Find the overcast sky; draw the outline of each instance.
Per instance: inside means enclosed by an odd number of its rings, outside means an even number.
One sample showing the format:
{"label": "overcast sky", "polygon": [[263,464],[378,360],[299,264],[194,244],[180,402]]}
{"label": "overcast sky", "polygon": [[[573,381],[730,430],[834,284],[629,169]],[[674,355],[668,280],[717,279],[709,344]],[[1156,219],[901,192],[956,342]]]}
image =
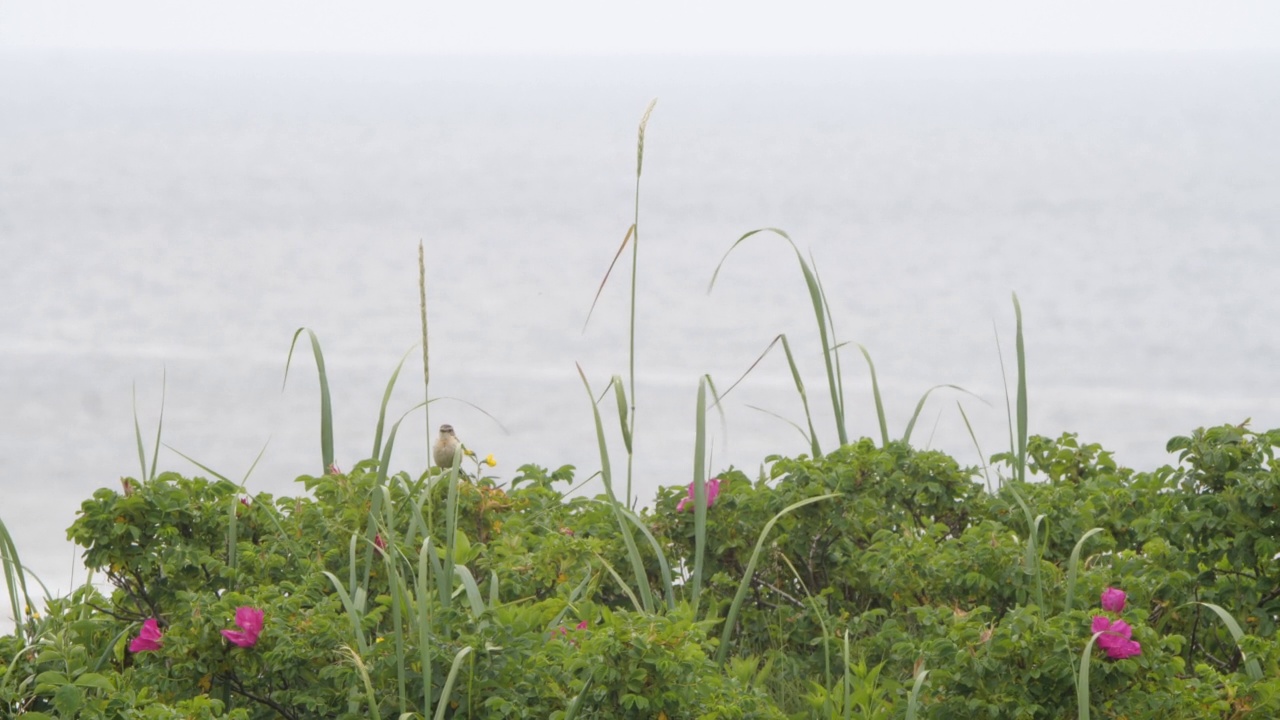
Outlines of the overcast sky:
{"label": "overcast sky", "polygon": [[366,2],[319,0],[0,0],[0,49],[117,49],[143,51],[329,52],[467,54],[783,54],[1242,51],[1280,52],[1280,0],[884,0],[876,3],[805,0],[647,0],[624,2],[601,0],[449,0],[373,0]]}

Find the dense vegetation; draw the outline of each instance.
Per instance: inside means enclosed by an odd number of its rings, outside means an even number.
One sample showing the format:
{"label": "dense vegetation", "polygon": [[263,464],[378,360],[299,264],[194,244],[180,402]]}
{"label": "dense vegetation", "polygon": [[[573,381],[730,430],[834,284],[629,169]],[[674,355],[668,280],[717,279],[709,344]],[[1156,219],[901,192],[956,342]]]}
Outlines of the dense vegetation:
{"label": "dense vegetation", "polygon": [[[235,483],[165,474],[94,493],[69,531],[90,568],[110,579],[110,596],[88,587],[25,612],[17,632],[0,639],[0,707],[7,714],[72,718],[274,718],[427,716],[469,718],[783,718],[904,718],[1002,718],[1075,716],[1084,660],[1088,660],[1087,705],[1106,718],[1274,717],[1280,707],[1276,634],[1279,473],[1272,463],[1280,435],[1224,425],[1170,441],[1182,463],[1141,474],[1114,465],[1106,451],[1070,436],[1030,439],[1027,468],[1040,482],[1009,482],[990,493],[945,454],[861,439],[820,458],[775,459],[768,478],[721,472],[706,511],[705,581],[694,603],[687,571],[696,564],[694,516],[686,487],[664,488],[652,509],[633,515],[607,498],[564,498],[574,470],[524,466],[510,480],[475,474],[384,475],[375,462],[300,480],[298,497],[246,496]],[[1126,622],[1141,653],[1116,659],[1091,639],[1095,616]],[[237,627],[238,607],[262,611],[261,635]],[[630,544],[641,559],[643,585],[631,577]]]}

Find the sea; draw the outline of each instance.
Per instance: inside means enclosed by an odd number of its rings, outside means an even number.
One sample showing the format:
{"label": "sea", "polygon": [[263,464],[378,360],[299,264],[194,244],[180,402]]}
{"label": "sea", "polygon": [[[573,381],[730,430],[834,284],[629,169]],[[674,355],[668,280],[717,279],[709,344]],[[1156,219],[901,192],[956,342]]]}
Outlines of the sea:
{"label": "sea", "polygon": [[[332,393],[337,465],[346,469],[370,455],[388,382],[387,429],[400,418],[390,470],[421,474],[438,424],[451,423],[466,446],[498,463],[488,472],[506,483],[525,464],[575,466],[582,496],[603,492],[593,403],[598,401],[617,493],[627,493],[627,462],[609,380],[620,377],[635,408],[631,495],[649,506],[658,488],[692,481],[698,382],[707,375],[723,398],[708,414],[709,469],[768,474],[769,456],[808,453],[804,409],[777,337],[792,347],[823,451],[839,445],[817,324],[798,258],[812,264],[826,291],[850,437],[880,436],[864,348],[874,362],[890,434],[900,438],[927,391],[910,442],[950,453],[982,482],[999,480],[988,458],[1010,448],[1009,395],[1017,385],[1014,293],[1021,306],[1031,433],[1102,444],[1123,465],[1146,471],[1179,461],[1164,449],[1169,438],[1219,423],[1280,427],[1280,60],[1278,55],[708,57],[480,57],[0,52],[0,515],[25,565],[56,596],[87,578],[66,530],[91,494],[156,468],[207,477],[204,467],[277,497],[305,492],[296,477],[321,473],[319,381],[307,333],[289,350],[300,327],[316,333]],[[425,262],[429,378],[424,384],[418,248]],[[654,99],[643,140],[638,153],[639,121]]]}

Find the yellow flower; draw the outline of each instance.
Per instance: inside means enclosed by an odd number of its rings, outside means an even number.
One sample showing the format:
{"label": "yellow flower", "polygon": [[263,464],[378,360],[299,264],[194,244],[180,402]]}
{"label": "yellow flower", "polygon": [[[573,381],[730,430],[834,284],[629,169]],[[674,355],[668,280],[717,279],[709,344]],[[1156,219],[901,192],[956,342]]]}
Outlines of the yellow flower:
{"label": "yellow flower", "polygon": [[493,454],[489,454],[483,462],[491,467],[496,467],[496,461],[494,458]]}
{"label": "yellow flower", "polygon": [[472,450],[468,448],[464,448],[464,454],[469,457],[474,457],[476,453]]}

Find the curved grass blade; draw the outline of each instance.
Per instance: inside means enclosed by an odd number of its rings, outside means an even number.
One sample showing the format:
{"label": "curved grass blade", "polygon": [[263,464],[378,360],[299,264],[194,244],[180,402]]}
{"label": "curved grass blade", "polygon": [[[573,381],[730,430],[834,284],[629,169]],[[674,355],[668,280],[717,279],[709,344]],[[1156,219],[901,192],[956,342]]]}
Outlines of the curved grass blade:
{"label": "curved grass blade", "polygon": [[[396,367],[387,385],[381,402],[371,458],[379,458],[387,408],[394,387],[404,363],[413,349],[412,346],[402,357]],[[428,425],[428,433],[431,430]]]}
{"label": "curved grass blade", "polygon": [[348,656],[352,661],[361,679],[365,690],[366,700],[372,717],[376,720],[380,720],[381,716],[376,697],[367,668],[364,663],[359,654],[348,645],[344,645],[340,647]]}
{"label": "curved grass blade", "polygon": [[595,669],[593,668],[587,677],[582,689],[568,707],[564,716],[564,720],[573,720],[579,711],[582,703],[592,684]]}
{"label": "curved grass blade", "polygon": [[639,599],[612,565],[602,556],[597,553],[593,553],[619,585],[622,590],[632,602],[637,613],[649,612],[649,610],[643,607]]}
{"label": "curved grass blade", "polygon": [[332,573],[326,570],[321,572],[330,580],[347,612],[352,627],[352,631],[362,654],[367,654],[369,650],[363,631],[360,626],[360,614],[356,603],[338,578]]}
{"label": "curved grass blade", "polygon": [[1103,531],[1102,527],[1095,527],[1084,533],[1074,547],[1069,559],[1065,595],[1065,611],[1070,612],[1073,607],[1075,585],[1078,577],[1078,567],[1080,555],[1085,542],[1094,535]]}
{"label": "curved grass blade", "polygon": [[455,570],[464,588],[473,615],[477,620],[483,615],[485,607],[476,581],[469,568],[465,565],[456,565]]}
{"label": "curved grass blade", "polygon": [[670,610],[675,610],[675,600],[671,569],[659,543],[640,518],[631,511],[624,508],[622,511],[624,516],[640,531],[649,542],[659,562],[667,605]]}
{"label": "curved grass blade", "polygon": [[871,382],[877,417],[880,429],[882,441],[882,447],[887,447],[889,440],[885,411],[878,383],[875,367],[868,351],[862,344],[857,345],[867,363],[870,373]]}
{"label": "curved grass blade", "polygon": [[469,646],[465,646],[455,656],[438,702],[436,712],[434,716],[435,720],[443,720],[451,697],[453,686],[456,680],[463,659],[472,652],[473,648]]}
{"label": "curved grass blade", "polygon": [[977,451],[980,463],[982,467],[985,481],[988,493],[992,491],[987,463],[979,442],[961,403],[957,400],[957,406],[970,437]]}
{"label": "curved grass blade", "polygon": [[903,442],[909,444],[911,434],[918,418],[930,394],[935,390],[942,388],[947,388],[954,389],[981,400],[978,396],[962,387],[951,384],[941,384],[931,387],[926,391],[918,402],[904,433]]}
{"label": "curved grass blade", "polygon": [[916,676],[913,686],[908,698],[908,703],[906,715],[906,720],[915,720],[919,710],[919,695],[925,681],[930,671],[928,670],[921,670]]}
{"label": "curved grass blade", "polygon": [[746,407],[771,416],[786,423],[794,428],[801,436],[807,445],[812,445],[810,436],[796,423],[779,414],[758,406],[747,404]]}
{"label": "curved grass blade", "polygon": [[618,260],[631,241],[636,230],[636,225],[632,224],[628,229],[600,284],[591,304],[587,317],[582,328],[582,332],[585,332],[598,301]]}
{"label": "curved grass blade", "polygon": [[[436,398],[432,398],[425,402],[435,402],[439,400],[451,400],[465,405],[479,412],[495,423],[505,434],[510,434],[510,430],[493,415],[479,406],[469,401],[459,398],[451,396],[441,396]],[[414,407],[421,407],[421,403],[419,405]]]}
{"label": "curved grass blade", "polygon": [[786,507],[771,518],[761,531],[725,620],[715,661],[722,666],[727,656],[728,646],[740,607],[747,593],[766,540],[770,531],[782,517],[804,506],[839,496],[839,493],[831,493],[804,499]]}
{"label": "curved grass blade", "polygon": [[295,331],[287,358],[282,392],[287,382],[287,378],[293,352],[299,335],[305,330],[309,335],[318,372],[321,397],[321,422],[322,476],[333,465],[334,457],[333,423],[330,393],[322,351],[316,334],[310,329],[303,327]]}
{"label": "curved grass blade", "polygon": [[1224,609],[1220,606],[1212,603],[1202,602],[1195,603],[1201,605],[1211,610],[1221,619],[1228,629],[1236,643],[1242,659],[1245,660],[1246,673],[1251,680],[1258,681],[1263,680],[1263,674],[1257,658],[1248,658],[1240,644],[1245,634],[1237,621]]}
{"label": "curved grass blade", "polygon": [[1090,637],[1082,653],[1080,667],[1078,672],[1076,685],[1077,695],[1077,720],[1090,720],[1089,694],[1091,650],[1096,641],[1104,632],[1097,632]]}
{"label": "curved grass blade", "polygon": [[795,253],[802,271],[818,326],[824,361],[840,443],[843,447],[848,442],[844,419],[843,407],[839,392],[839,385],[835,376],[836,371],[832,351],[831,333],[827,316],[825,296],[814,272],[794,242],[785,231],[777,228],[767,227],[748,232],[735,241],[716,267],[708,287],[708,293],[712,290],[719,273],[731,253],[747,239],[757,234],[767,232],[775,234],[785,240]]}

